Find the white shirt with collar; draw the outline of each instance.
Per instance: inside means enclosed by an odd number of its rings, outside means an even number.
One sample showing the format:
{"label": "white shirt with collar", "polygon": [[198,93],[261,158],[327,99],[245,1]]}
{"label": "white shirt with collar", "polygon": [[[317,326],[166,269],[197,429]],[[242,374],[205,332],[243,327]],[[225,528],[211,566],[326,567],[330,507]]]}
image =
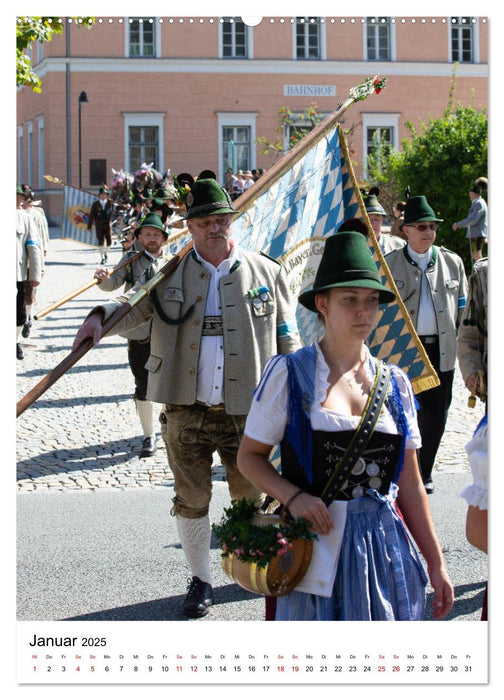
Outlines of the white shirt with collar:
{"label": "white shirt with collar", "polygon": [[422,271],[422,277],[420,291],[420,298],[416,328],[418,336],[437,335],[438,331],[436,316],[430,286],[424,273],[432,259],[432,246],[426,253],[419,253],[412,249],[408,242],[407,247],[408,254]]}
{"label": "white shirt with collar", "polygon": [[[223,335],[202,335],[201,342],[198,369],[197,400],[208,405],[214,405],[223,403],[224,358]],[[201,257],[194,245],[193,248],[196,258],[209,274],[210,278],[205,309],[205,317],[217,317],[222,316],[219,288],[220,279],[229,274],[234,265],[242,259],[237,245],[233,244],[230,256],[216,267]]]}

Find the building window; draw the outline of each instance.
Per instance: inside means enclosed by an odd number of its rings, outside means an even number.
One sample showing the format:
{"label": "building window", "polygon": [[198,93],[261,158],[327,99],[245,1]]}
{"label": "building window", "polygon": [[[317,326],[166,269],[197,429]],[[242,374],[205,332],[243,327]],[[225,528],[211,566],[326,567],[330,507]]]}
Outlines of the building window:
{"label": "building window", "polygon": [[164,163],[163,159],[164,147],[163,125],[165,116],[163,112],[124,112],[124,147],[126,158],[125,169],[131,172],[136,172],[143,163],[153,163],[153,167],[162,173],[164,169]]}
{"label": "building window", "polygon": [[388,61],[392,60],[392,50],[391,31],[390,18],[384,17],[367,17],[366,22],[366,60],[373,61]]}
{"label": "building window", "polygon": [[18,130],[17,138],[18,166],[18,182],[22,183],[24,179],[23,154],[24,147],[23,146],[23,127],[19,125]]}
{"label": "building window", "polygon": [[28,135],[27,146],[27,176],[28,180],[27,184],[32,188],[34,187],[33,180],[33,123],[28,121],[27,128]]}
{"label": "building window", "polygon": [[381,114],[363,113],[362,117],[363,121],[363,151],[364,177],[368,171],[366,165],[368,157],[373,156],[379,157],[380,153],[385,153],[393,148],[397,150],[399,146],[399,115],[395,114]]}
{"label": "building window", "polygon": [[308,59],[317,60],[322,58],[322,47],[321,26],[317,17],[297,17],[295,25],[295,55],[296,59]]}
{"label": "building window", "polygon": [[223,164],[225,173],[231,167],[235,173],[239,170],[244,171],[250,169],[251,153],[251,146],[250,127],[246,126],[227,126],[222,128],[223,158]]}
{"label": "building window", "polygon": [[312,108],[308,108],[304,113],[294,113],[292,119],[292,123],[285,125],[283,133],[283,145],[284,151],[288,151],[317,126],[327,115],[326,113],[318,112],[314,109],[312,115],[307,114]]}
{"label": "building window", "polygon": [[256,136],[256,113],[235,113],[219,112],[218,116],[219,162],[219,180],[225,185],[225,174],[230,168],[235,173],[239,170],[251,170],[256,167],[254,145]]}
{"label": "building window", "polygon": [[381,151],[387,153],[393,146],[394,138],[393,140],[394,132],[393,127],[368,127],[366,130],[366,140],[367,144],[366,149],[366,156],[375,155]]}
{"label": "building window", "polygon": [[44,151],[45,144],[44,143],[45,136],[44,135],[44,121],[43,117],[37,118],[38,138],[38,175],[37,177],[38,181],[37,185],[38,189],[43,189],[45,186],[44,176],[43,178],[45,168]]}
{"label": "building window", "polygon": [[139,169],[143,163],[152,163],[155,169],[159,170],[158,162],[159,140],[158,127],[154,126],[130,126],[129,131],[129,139],[128,148],[130,169],[134,172]]}
{"label": "building window", "polygon": [[474,37],[473,32],[474,18],[470,17],[451,17],[451,60],[454,62],[467,63],[471,63],[475,61],[474,50]]}
{"label": "building window", "polygon": [[129,57],[154,57],[156,54],[155,18],[149,17],[135,17],[129,19],[128,25],[129,29]]}
{"label": "building window", "polygon": [[229,18],[221,20],[220,24],[221,50],[221,58],[250,58],[250,45],[251,27],[249,27],[239,18]]}

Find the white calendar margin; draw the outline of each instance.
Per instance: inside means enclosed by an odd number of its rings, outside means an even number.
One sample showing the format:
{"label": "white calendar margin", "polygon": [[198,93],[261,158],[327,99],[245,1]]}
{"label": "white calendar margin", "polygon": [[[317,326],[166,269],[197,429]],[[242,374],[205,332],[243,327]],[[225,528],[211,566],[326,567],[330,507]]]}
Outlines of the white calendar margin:
{"label": "white calendar margin", "polygon": [[[329,623],[193,622],[17,622],[17,682],[21,684],[182,684],[201,685],[228,684],[294,684],[298,685],[337,684],[486,684],[488,680],[488,625],[481,622],[456,623],[416,622]],[[71,641],[69,646],[33,646],[33,641],[47,638]],[[98,645],[88,646],[83,640],[97,640]],[[364,673],[364,665],[371,669]]]}
{"label": "white calendar margin", "polygon": [[[155,625],[163,626],[159,633],[153,636],[162,640],[172,639],[180,633],[186,644],[195,637],[204,645],[207,641],[248,639],[250,644],[270,644],[281,635],[278,622],[273,626],[263,627],[268,623],[214,622],[200,624],[198,629],[190,627],[190,623],[92,623],[14,622],[10,616],[3,634],[1,659],[4,670],[2,684],[3,690],[7,689],[10,697],[31,697],[36,693],[38,699],[68,696],[69,690],[72,697],[88,696],[90,687],[15,685],[16,661],[18,674],[17,683],[23,683],[20,677],[25,674],[26,644],[35,632],[39,634],[55,634],[56,627],[63,626],[65,636],[80,632],[75,625],[86,624],[86,634],[95,636],[103,633],[115,641],[119,634],[120,644],[124,642],[132,643],[132,636],[138,634],[139,626],[143,627],[152,641]],[[350,647],[355,643],[356,625],[368,625],[363,636],[369,648],[370,642],[379,633],[381,645],[402,647],[413,640],[416,649],[431,649],[436,645],[450,654],[456,644],[467,649],[466,640],[470,640],[470,647],[474,650],[478,667],[484,668],[487,674],[487,659],[490,664],[490,684],[480,685],[476,692],[474,686],[457,686],[457,698],[474,697],[474,693],[493,692],[497,684],[501,688],[502,666],[503,660],[496,649],[500,642],[493,636],[487,636],[489,631],[495,631],[495,626],[488,628],[486,623],[455,622],[403,623],[336,623],[333,630],[331,623],[323,624],[308,635],[303,628],[303,637],[318,640],[326,649],[330,639],[334,634],[336,644],[344,633]],[[468,3],[445,2],[440,5],[429,1],[422,6],[421,14],[443,15],[448,14],[472,14]],[[286,14],[291,15],[303,14],[302,8],[308,9],[304,2],[299,9],[299,2],[289,2],[287,10],[283,2],[264,10],[259,1],[254,4],[254,12],[258,15]],[[380,8],[382,14],[405,14],[404,7],[398,6],[398,2],[384,2]],[[103,15],[103,8],[94,9],[95,3],[78,3],[87,10],[73,8],[75,14]],[[404,694],[404,688],[386,686],[373,689],[373,697],[389,697],[394,690]],[[368,2],[352,6],[353,14],[372,14],[377,10]],[[208,4],[200,10],[197,2],[192,2],[186,13],[182,11],[177,14],[208,15]],[[122,685],[120,691],[122,698],[138,697],[139,684],[130,687]],[[205,698],[225,697],[227,688],[215,686],[206,690]],[[425,698],[425,679],[415,686],[408,686],[407,691],[410,697],[422,694]],[[290,699],[300,696],[306,697],[307,684],[294,688],[291,684],[288,690]],[[318,685],[316,690],[318,698],[329,696],[334,699],[334,687]],[[243,685],[238,690],[241,700],[252,695],[256,698],[257,688]],[[177,698],[193,696],[193,678],[190,686],[177,688]],[[236,4],[233,11],[221,11],[222,1],[211,4],[213,14],[236,14]],[[164,686],[149,686],[150,697],[158,694],[165,698],[167,690]],[[491,608],[493,615],[498,619],[501,606],[495,596],[490,596],[493,604]],[[317,1],[315,9],[310,3],[310,14],[334,14],[334,10],[323,11]],[[479,5],[479,14],[496,17],[497,10],[493,7],[484,9]],[[36,14],[34,9],[24,6],[24,14]],[[296,623],[296,637],[299,632],[299,625],[311,626],[311,623]],[[230,693],[235,697],[237,688],[230,686]],[[127,13],[126,6],[130,3],[126,2],[121,12]],[[294,683],[299,681],[288,680],[283,683]],[[363,683],[361,679],[356,679],[355,684]],[[220,683],[234,683],[226,679]],[[254,685],[260,681],[253,681]]]}

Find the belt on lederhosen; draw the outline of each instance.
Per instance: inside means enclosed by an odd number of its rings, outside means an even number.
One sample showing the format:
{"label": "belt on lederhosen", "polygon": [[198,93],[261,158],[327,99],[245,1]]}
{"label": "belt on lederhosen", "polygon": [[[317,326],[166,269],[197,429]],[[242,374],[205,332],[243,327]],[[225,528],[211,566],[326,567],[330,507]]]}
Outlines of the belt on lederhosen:
{"label": "belt on lederhosen", "polygon": [[208,412],[225,412],[225,406],[223,403],[219,404],[209,405],[205,403],[200,401],[196,401],[193,405],[171,404],[164,404],[164,407],[167,412],[173,412],[185,410],[190,409],[195,409]]}
{"label": "belt on lederhosen", "polygon": [[429,345],[437,343],[439,339],[438,335],[420,335],[418,336],[423,346],[424,345]]}

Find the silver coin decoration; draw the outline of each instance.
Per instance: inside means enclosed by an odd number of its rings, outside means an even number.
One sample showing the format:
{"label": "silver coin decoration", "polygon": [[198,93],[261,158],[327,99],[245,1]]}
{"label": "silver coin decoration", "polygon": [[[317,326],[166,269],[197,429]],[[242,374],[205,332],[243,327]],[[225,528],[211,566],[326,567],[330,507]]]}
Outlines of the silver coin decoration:
{"label": "silver coin decoration", "polygon": [[369,486],[370,488],[378,490],[381,486],[382,484],[382,480],[378,477],[371,477],[369,480]]}
{"label": "silver coin decoration", "polygon": [[352,469],[352,474],[357,476],[363,474],[366,468],[366,466],[365,462],[363,458],[359,458]]}
{"label": "silver coin decoration", "polygon": [[361,486],[357,486],[352,490],[352,494],[353,498],[355,498],[362,497],[364,494],[364,490]]}
{"label": "silver coin decoration", "polygon": [[367,466],[366,470],[367,474],[371,477],[373,477],[378,476],[380,472],[380,468],[379,465],[374,462],[372,462]]}

